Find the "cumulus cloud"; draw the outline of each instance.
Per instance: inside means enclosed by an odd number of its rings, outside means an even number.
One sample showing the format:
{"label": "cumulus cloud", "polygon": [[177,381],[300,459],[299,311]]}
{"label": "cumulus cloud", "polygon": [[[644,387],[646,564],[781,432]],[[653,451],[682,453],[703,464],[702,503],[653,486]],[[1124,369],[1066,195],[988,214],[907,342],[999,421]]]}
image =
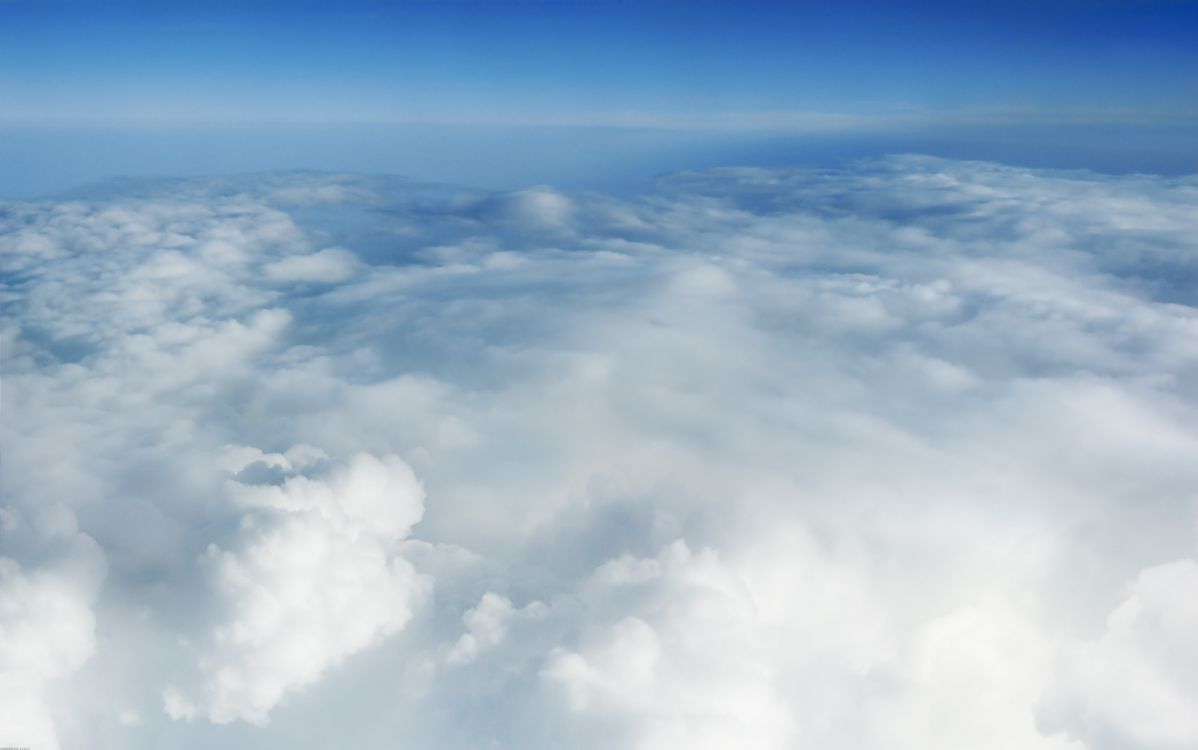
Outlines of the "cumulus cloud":
{"label": "cumulus cloud", "polygon": [[223,180],[123,183],[68,199],[3,207],[4,547],[0,564],[0,702],[26,723],[2,727],[4,745],[254,747],[290,739],[429,747],[679,747],[1174,750],[1197,742],[1198,671],[1192,645],[1198,474],[1198,184],[1194,180],[1056,172],[897,156],[836,171],[723,169],[673,175],[640,198],[561,193],[545,186],[500,194],[348,175],[284,174]]}
{"label": "cumulus cloud", "polygon": [[1193,634],[1198,630],[1198,562],[1190,558],[1147,568],[1138,575],[1128,596],[1109,614],[1103,634],[1094,640],[1076,644],[1063,655],[1064,664],[1058,674],[1058,682],[1038,706],[1038,717],[1043,728],[1075,737],[1089,747],[1100,748],[1140,747],[1185,748],[1198,743],[1198,721],[1193,710],[1198,689],[1198,651]]}
{"label": "cumulus cloud", "polygon": [[289,256],[267,264],[263,268],[264,275],[273,280],[287,282],[313,282],[334,283],[343,281],[353,273],[357,259],[352,253],[338,248],[327,248],[317,252],[303,255]]}
{"label": "cumulus cloud", "polygon": [[[288,477],[282,485],[228,483],[235,505],[252,510],[241,517],[235,549],[225,550],[211,543],[200,560],[224,609],[211,634],[211,644],[202,650],[197,665],[204,678],[197,703],[172,685],[164,691],[164,707],[172,718],[192,719],[201,714],[220,724],[238,719],[266,724],[270,710],[290,692],[318,680],[324,671],[348,656],[403,628],[419,600],[425,596],[429,582],[393,550],[422,514],[423,493],[410,468],[394,455],[380,459],[360,453],[342,470],[326,481],[300,475]],[[291,468],[291,461],[281,455],[281,468]]]}
{"label": "cumulus cloud", "polygon": [[58,739],[46,694],[56,680],[68,677],[90,658],[95,648],[95,598],[105,575],[105,556],[88,536],[79,532],[73,514],[63,506],[37,510],[31,520],[9,509],[0,509],[0,524],[6,539],[17,539],[12,548],[26,547],[32,559],[24,564],[9,556],[0,556],[0,715],[5,716],[3,732],[6,740],[31,746],[59,748]]}
{"label": "cumulus cloud", "polygon": [[[600,720],[606,742],[628,747],[647,748],[691,747],[716,748],[739,744],[772,749],[791,746],[797,741],[795,718],[784,690],[775,685],[779,657],[787,651],[778,634],[761,621],[743,580],[728,572],[710,549],[694,555],[683,542],[675,542],[654,559],[619,558],[601,566],[587,586],[586,594],[609,606],[597,608],[620,613],[615,621],[588,623],[575,649],[554,648],[540,676],[559,690],[570,713]],[[630,595],[637,604],[612,607],[605,599]],[[650,594],[636,589],[657,589]]]}

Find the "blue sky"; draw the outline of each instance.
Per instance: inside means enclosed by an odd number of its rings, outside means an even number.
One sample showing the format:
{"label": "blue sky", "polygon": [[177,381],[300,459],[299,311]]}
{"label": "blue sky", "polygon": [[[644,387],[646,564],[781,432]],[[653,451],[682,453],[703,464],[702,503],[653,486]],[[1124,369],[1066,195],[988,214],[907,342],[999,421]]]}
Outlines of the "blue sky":
{"label": "blue sky", "polygon": [[1198,3],[1165,1],[820,3],[526,2],[76,2],[0,0],[0,197],[33,197],[121,175],[176,176],[304,169],[400,174],[424,180],[509,189],[536,183],[607,188],[683,169],[736,165],[813,166],[908,152],[1033,166],[1174,174],[1198,170]]}
{"label": "blue sky", "polygon": [[806,129],[874,124],[895,126],[926,117],[974,120],[1173,120],[1193,117],[1198,104],[1198,5],[1189,2],[825,3],[730,4],[718,3],[543,2],[155,3],[66,3],[11,0],[0,5],[0,117],[10,122],[183,121],[421,122],[651,125],[685,127]]}

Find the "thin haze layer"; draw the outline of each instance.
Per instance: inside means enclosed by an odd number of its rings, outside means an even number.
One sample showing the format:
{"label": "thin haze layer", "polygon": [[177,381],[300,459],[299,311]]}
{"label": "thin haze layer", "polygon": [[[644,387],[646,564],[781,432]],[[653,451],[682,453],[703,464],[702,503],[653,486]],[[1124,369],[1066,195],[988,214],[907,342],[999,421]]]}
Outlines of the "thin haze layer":
{"label": "thin haze layer", "polygon": [[1180,750],[1198,745],[1198,286],[1198,181],[1056,172],[901,156],[833,172],[729,169],[677,174],[635,201],[537,188],[496,194],[345,175],[294,173],[221,180],[118,183],[64,200],[3,204],[3,549],[0,567],[0,745],[38,747],[268,747],[317,744],[438,748],[822,748]]}

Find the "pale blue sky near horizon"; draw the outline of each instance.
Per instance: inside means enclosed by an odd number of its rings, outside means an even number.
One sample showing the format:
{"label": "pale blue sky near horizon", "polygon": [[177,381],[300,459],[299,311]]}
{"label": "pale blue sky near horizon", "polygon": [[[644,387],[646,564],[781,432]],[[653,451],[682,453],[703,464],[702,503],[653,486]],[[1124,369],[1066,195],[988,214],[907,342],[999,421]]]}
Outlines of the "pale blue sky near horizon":
{"label": "pale blue sky near horizon", "polygon": [[187,175],[292,169],[399,173],[419,179],[505,187],[541,182],[587,186],[649,178],[661,172],[726,164],[817,165],[902,151],[1038,166],[1179,174],[1198,171],[1198,3],[1172,0],[1111,0],[967,4],[943,2],[723,3],[422,0],[398,3],[183,2],[0,1],[0,197],[28,198],[119,175]]}
{"label": "pale blue sky near horizon", "polygon": [[28,199],[69,193],[74,189],[125,177],[181,177],[311,169],[319,171],[398,175],[425,182],[451,183],[491,189],[510,189],[544,183],[563,188],[628,192],[650,188],[655,177],[677,171],[726,166],[829,168],[895,153],[920,153],[949,158],[990,161],[1030,167],[1084,169],[1108,174],[1149,173],[1176,176],[1198,173],[1198,154],[1193,147],[1196,129],[1183,126],[947,127],[871,133],[698,132],[618,127],[419,125],[259,125],[0,128],[0,199]]}

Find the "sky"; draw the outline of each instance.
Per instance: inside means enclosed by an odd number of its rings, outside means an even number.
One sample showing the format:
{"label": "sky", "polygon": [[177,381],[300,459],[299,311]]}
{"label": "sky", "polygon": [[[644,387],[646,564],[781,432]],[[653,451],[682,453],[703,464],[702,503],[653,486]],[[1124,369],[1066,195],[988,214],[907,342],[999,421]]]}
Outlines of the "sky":
{"label": "sky", "polygon": [[1195,117],[1198,5],[1182,2],[944,3],[779,3],[775,4],[576,2],[232,3],[16,2],[3,5],[4,117],[17,120],[394,121],[641,124],[672,126],[799,127],[822,124],[819,116],[899,119],[932,113],[956,117],[1164,119]]}
{"label": "sky", "polygon": [[[459,2],[52,2],[8,0],[0,4],[0,194],[23,198],[121,174],[170,175],[303,168],[402,173],[424,179],[513,188],[538,182],[583,182],[605,164],[614,179],[643,178],[697,164],[735,165],[756,151],[755,163],[814,164],[829,152],[856,158],[906,150],[987,159],[1018,157],[1030,165],[1181,174],[1198,169],[1193,146],[1198,116],[1198,3],[1163,0],[1120,2],[889,3]],[[840,138],[839,148],[804,148],[814,136]],[[563,144],[552,156],[540,156],[528,140]]]}
{"label": "sky", "polygon": [[65,3],[0,0],[0,747],[36,750],[264,750],[314,746],[511,750],[1192,750],[1198,746],[1198,60],[1198,4],[1182,2],[835,3]]}

